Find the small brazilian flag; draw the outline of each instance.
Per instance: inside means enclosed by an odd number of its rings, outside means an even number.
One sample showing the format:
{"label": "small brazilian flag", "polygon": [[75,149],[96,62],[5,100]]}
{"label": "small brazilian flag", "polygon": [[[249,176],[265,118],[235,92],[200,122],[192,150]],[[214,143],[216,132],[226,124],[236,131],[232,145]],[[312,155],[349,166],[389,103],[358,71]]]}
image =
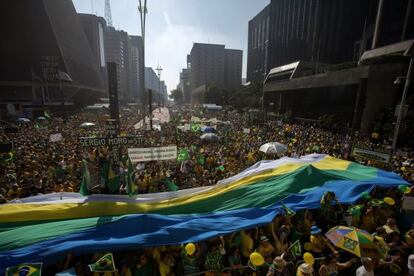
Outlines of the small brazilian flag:
{"label": "small brazilian flag", "polygon": [[51,117],[50,113],[48,111],[44,111],[44,117],[48,119],[52,118]]}
{"label": "small brazilian flag", "polygon": [[36,122],[34,127],[37,129],[39,129],[43,127],[37,122]]}
{"label": "small brazilian flag", "polygon": [[192,132],[197,132],[201,130],[201,128],[199,124],[191,123],[190,127]]}
{"label": "small brazilian flag", "polygon": [[21,264],[14,267],[10,267],[6,269],[6,276],[39,276],[41,275],[42,263],[32,263],[30,264]]}
{"label": "small brazilian flag", "polygon": [[177,157],[177,161],[180,162],[184,161],[189,159],[189,154],[187,149],[180,149],[180,150]]}
{"label": "small brazilian flag", "polygon": [[106,184],[106,187],[110,189],[113,192],[115,192],[119,189],[121,182],[120,176],[114,172],[111,165],[109,165],[108,176]]}
{"label": "small brazilian flag", "polygon": [[224,171],[225,169],[226,168],[222,165],[217,168],[219,171]]}
{"label": "small brazilian flag", "polygon": [[88,265],[90,270],[93,272],[115,272],[116,270],[114,262],[113,254],[111,253],[107,253],[109,254],[106,254],[93,264]]}
{"label": "small brazilian flag", "polygon": [[297,213],[291,209],[282,202],[281,203],[281,204],[286,214],[286,216],[289,216],[290,217],[295,215]]}
{"label": "small brazilian flag", "polygon": [[198,154],[197,159],[198,164],[203,165],[205,164],[205,159],[204,155],[199,155]]}
{"label": "small brazilian flag", "polygon": [[301,250],[301,245],[299,240],[297,240],[289,247],[288,251],[292,256],[294,258],[300,257],[302,255]]}

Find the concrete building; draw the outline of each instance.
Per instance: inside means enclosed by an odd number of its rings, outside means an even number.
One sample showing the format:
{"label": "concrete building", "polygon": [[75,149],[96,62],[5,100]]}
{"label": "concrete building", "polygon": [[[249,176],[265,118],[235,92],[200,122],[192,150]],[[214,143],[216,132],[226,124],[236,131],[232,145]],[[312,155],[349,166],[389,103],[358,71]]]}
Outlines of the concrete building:
{"label": "concrete building", "polygon": [[164,81],[160,82],[158,76],[154,70],[154,69],[150,67],[146,67],[145,70],[145,84],[147,93],[148,95],[148,90],[151,89],[152,91],[152,96],[153,102],[159,102],[166,101],[168,97],[167,87],[166,86]]}
{"label": "concrete building", "polygon": [[55,1],[51,0],[22,0],[20,1],[0,1],[0,8],[2,21],[1,28],[2,39],[3,43],[0,43],[0,88],[2,92],[0,96],[0,104],[13,103],[21,105],[28,110],[28,116],[37,109],[46,105],[51,107],[56,106],[62,111],[62,106],[76,105],[80,106],[85,105],[97,98],[105,96],[105,82],[97,65],[100,63],[90,46],[81,21],[77,14],[72,2],[68,0]]}
{"label": "concrete building", "polygon": [[194,43],[188,60],[190,71],[190,90],[192,91],[202,85],[212,85],[230,91],[237,88],[241,85],[241,76],[242,72],[241,68],[242,64],[242,50],[233,50],[225,49],[225,45],[210,44],[198,43]]}
{"label": "concrete building", "polygon": [[252,19],[248,22],[248,49],[247,72],[247,82],[258,81],[263,81],[264,77],[268,72],[268,66],[267,62],[268,58],[269,38],[270,14],[270,3]]}
{"label": "concrete building", "polygon": [[183,68],[181,72],[180,73],[180,81],[178,85],[177,89],[181,91],[183,95],[183,101],[186,103],[190,103],[191,101],[190,79],[190,69]]}
{"label": "concrete building", "polygon": [[143,48],[143,41],[141,36],[130,36],[130,71],[131,91],[133,98],[138,100],[139,102],[144,103],[145,101],[144,76],[144,72],[143,55],[144,55]]}
{"label": "concrete building", "polygon": [[113,27],[108,27],[106,30],[104,35],[105,39],[105,53],[107,62],[113,62],[117,64],[118,84],[118,96],[120,101],[129,101],[134,100],[134,95],[131,88],[130,73],[130,45],[128,33],[121,30],[117,30]]}
{"label": "concrete building", "polygon": [[241,50],[229,49],[225,49],[225,59],[224,64],[225,68],[224,71],[224,90],[231,92],[241,87],[242,80],[242,61],[243,51]]}
{"label": "concrete building", "polygon": [[99,17],[95,15],[89,14],[78,14],[88,41],[92,51],[95,57],[98,62],[96,65],[97,70],[99,71],[102,79],[104,80],[105,88],[107,88],[107,80],[106,61],[104,41],[104,34],[107,27],[105,19],[103,17]]}
{"label": "concrete building", "polygon": [[369,12],[371,3],[379,1],[340,0],[336,1],[304,0],[302,1],[295,0],[291,1],[277,0],[272,0],[269,7],[270,24],[269,31],[268,69],[291,63],[299,60],[320,63],[338,63],[355,60],[356,62],[362,52],[358,43],[363,35],[365,22],[370,21],[374,14]]}

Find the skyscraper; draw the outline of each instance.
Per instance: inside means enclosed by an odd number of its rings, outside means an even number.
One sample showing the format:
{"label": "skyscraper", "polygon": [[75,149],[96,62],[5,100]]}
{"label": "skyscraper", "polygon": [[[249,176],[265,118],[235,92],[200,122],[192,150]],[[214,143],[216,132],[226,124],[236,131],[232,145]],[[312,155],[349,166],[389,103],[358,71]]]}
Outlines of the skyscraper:
{"label": "skyscraper", "polygon": [[241,85],[242,65],[242,50],[233,50],[225,49],[225,45],[197,43],[194,43],[189,57],[190,67],[190,87],[191,91],[202,85],[212,85],[230,91],[237,88]]}
{"label": "skyscraper", "polygon": [[129,36],[130,40],[130,70],[131,92],[135,99],[138,99],[142,103],[144,103],[144,97],[145,93],[144,84],[144,79],[143,48],[143,41],[141,36]]}

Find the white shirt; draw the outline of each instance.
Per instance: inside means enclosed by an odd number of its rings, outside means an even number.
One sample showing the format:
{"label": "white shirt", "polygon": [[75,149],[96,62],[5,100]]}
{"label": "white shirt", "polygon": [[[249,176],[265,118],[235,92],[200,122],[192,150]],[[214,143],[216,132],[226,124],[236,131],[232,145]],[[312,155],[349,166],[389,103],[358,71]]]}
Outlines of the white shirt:
{"label": "white shirt", "polygon": [[356,271],[356,276],[374,276],[374,272],[372,271],[368,272],[365,268],[364,266],[360,266]]}

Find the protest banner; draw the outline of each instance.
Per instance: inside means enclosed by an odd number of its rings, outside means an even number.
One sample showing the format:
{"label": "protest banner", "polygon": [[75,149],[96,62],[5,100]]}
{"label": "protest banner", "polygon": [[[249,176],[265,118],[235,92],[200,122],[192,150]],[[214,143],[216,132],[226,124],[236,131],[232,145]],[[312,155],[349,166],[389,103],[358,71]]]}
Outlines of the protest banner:
{"label": "protest banner", "polygon": [[129,157],[133,163],[140,162],[152,161],[165,160],[176,159],[177,157],[177,146],[170,146],[166,147],[162,147],[142,148],[132,148],[128,149],[128,153]]}
{"label": "protest banner", "polygon": [[51,134],[50,137],[50,142],[57,142],[62,140],[63,138],[61,133],[57,133],[55,134]]}
{"label": "protest banner", "polygon": [[250,129],[248,128],[244,128],[243,131],[244,134],[250,134]]}
{"label": "protest banner", "polygon": [[403,199],[402,205],[402,209],[405,210],[414,210],[414,197],[409,197],[405,196]]}
{"label": "protest banner", "polygon": [[390,153],[377,151],[372,150],[354,146],[351,155],[354,157],[358,157],[381,162],[385,163],[389,163],[391,157]]}

